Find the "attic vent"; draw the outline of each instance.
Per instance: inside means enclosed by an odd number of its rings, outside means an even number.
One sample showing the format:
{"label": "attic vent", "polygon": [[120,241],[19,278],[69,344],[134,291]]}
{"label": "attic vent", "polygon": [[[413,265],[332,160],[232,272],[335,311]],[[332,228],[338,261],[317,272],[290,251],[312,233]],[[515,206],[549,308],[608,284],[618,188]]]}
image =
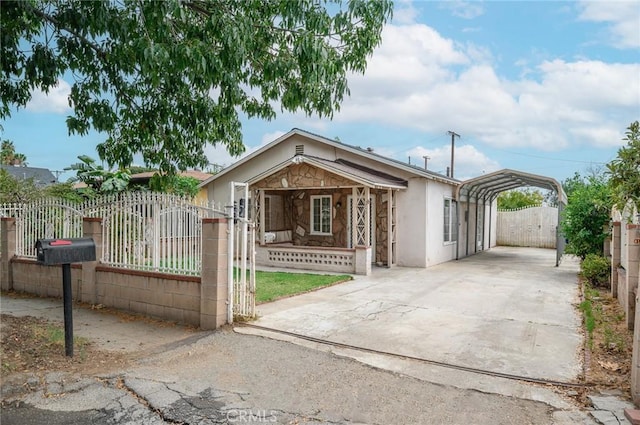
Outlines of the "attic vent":
{"label": "attic vent", "polygon": [[296,145],[295,148],[295,155],[303,155],[304,153],[304,145]]}

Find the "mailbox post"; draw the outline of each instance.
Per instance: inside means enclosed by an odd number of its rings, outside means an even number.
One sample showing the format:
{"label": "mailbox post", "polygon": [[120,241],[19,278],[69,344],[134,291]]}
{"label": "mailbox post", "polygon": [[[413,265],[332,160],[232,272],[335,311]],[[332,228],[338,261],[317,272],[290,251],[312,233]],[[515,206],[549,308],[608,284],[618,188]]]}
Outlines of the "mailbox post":
{"label": "mailbox post", "polygon": [[73,357],[73,330],[72,307],[71,270],[70,264],[74,263],[88,261],[95,261],[96,257],[95,252],[95,244],[92,238],[67,238],[63,239],[39,239],[36,243],[35,247],[37,252],[37,261],[46,265],[62,265],[63,295],[65,338],[65,354],[69,357]]}

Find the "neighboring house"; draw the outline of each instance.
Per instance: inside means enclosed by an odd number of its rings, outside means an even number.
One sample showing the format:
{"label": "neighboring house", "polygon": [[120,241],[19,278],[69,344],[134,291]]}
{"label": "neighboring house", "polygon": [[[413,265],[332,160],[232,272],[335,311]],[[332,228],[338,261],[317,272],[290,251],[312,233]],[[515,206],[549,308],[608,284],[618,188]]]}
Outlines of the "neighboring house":
{"label": "neighboring house", "polygon": [[33,179],[36,186],[40,188],[57,183],[57,180],[51,171],[45,168],[41,168],[22,166],[4,165],[0,165],[0,167],[8,172],[13,177],[18,180],[24,180]]}
{"label": "neighboring house", "polygon": [[[461,181],[377,154],[371,150],[349,145],[298,129],[293,130],[204,181],[200,186],[207,190],[209,200],[225,203],[230,201],[231,182],[246,182],[249,186],[249,200],[239,199],[241,206],[246,205],[250,218],[257,223],[257,264],[368,274],[372,265],[427,267],[466,255],[468,251],[458,252],[457,240],[468,240],[466,232],[481,235],[480,248],[495,245],[495,225],[485,232],[484,228],[495,222],[495,199],[476,208],[475,199],[465,203],[466,213],[458,220],[456,193]],[[480,216],[480,221],[471,228],[460,225],[459,221],[474,220]]]}
{"label": "neighboring house", "polygon": [[[148,172],[138,173],[130,175],[130,184],[135,184],[145,186],[149,185],[149,181],[156,173],[156,171],[152,171]],[[196,170],[187,170],[182,172],[178,172],[177,175],[184,177],[190,177],[202,182],[212,177],[212,174]],[[194,199],[195,202],[207,202],[207,191],[201,187],[199,191],[196,195]]]}

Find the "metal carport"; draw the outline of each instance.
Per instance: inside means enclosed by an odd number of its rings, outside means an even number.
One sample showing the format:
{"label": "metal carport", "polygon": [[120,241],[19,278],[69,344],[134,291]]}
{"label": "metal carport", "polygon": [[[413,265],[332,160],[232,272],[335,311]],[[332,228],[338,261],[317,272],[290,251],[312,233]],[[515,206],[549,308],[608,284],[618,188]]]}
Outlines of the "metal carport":
{"label": "metal carport", "polygon": [[[467,180],[461,183],[456,190],[456,199],[459,205],[466,201],[466,211],[468,216],[471,198],[475,200],[476,211],[480,202],[486,207],[487,201],[491,206],[501,192],[522,187],[531,186],[554,191],[557,195],[558,201],[558,223],[560,223],[561,214],[567,203],[567,198],[560,183],[552,178],[509,169],[505,169]],[[565,247],[565,240],[557,226],[556,235],[556,266],[558,266]],[[469,240],[469,218],[466,222],[465,246],[468,254]],[[489,221],[489,247],[491,247],[491,215]],[[459,258],[460,244],[458,243],[455,259]],[[476,212],[476,222],[478,220]]]}

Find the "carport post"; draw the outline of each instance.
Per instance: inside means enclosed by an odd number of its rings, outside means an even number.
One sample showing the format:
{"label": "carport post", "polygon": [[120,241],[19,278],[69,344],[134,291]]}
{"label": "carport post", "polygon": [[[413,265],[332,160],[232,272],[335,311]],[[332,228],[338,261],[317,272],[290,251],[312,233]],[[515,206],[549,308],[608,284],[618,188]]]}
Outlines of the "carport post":
{"label": "carport post", "polygon": [[460,226],[461,228],[460,217],[460,209],[462,202],[458,199],[456,203],[456,250],[455,248],[456,254],[456,260],[460,260],[459,259],[460,237],[459,236],[461,231]]}
{"label": "carport post", "polygon": [[73,342],[73,329],[72,306],[71,270],[69,262],[62,265],[63,291],[64,319],[65,341],[65,353],[67,357],[73,357],[74,353]]}

